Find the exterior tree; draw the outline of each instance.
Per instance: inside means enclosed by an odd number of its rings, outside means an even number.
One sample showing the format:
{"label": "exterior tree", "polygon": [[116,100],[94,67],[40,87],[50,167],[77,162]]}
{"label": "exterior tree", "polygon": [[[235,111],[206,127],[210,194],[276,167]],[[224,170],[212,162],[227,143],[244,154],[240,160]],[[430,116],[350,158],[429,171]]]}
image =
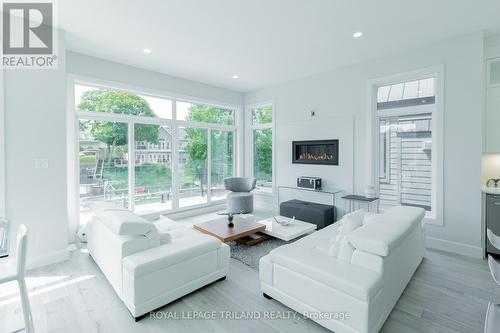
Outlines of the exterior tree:
{"label": "exterior tree", "polygon": [[257,123],[262,124],[271,123],[272,121],[272,107],[270,106],[260,108],[256,109],[253,110],[252,115],[253,119],[253,123]]}
{"label": "exterior tree", "polygon": [[[82,95],[80,104],[78,105],[78,109],[98,112],[102,112],[151,117],[157,117],[147,102],[139,96],[129,93],[100,89],[96,90],[87,91]],[[90,131],[95,139],[107,145],[107,149],[108,165],[111,161],[115,146],[127,144],[127,140],[128,128],[126,123],[116,122],[106,122],[99,121],[91,123]],[[157,143],[160,126],[156,125],[149,125],[137,124],[134,129],[135,140]],[[86,126],[85,123],[81,122],[79,127]]]}
{"label": "exterior tree", "polygon": [[[261,181],[272,181],[272,132],[270,129],[254,130],[254,173],[256,178]],[[272,121],[272,107],[268,106],[253,110],[252,116],[254,123],[262,124],[271,123]]]}
{"label": "exterior tree", "polygon": [[254,131],[254,176],[260,181],[271,181],[272,175],[272,131],[269,129],[263,129]]}

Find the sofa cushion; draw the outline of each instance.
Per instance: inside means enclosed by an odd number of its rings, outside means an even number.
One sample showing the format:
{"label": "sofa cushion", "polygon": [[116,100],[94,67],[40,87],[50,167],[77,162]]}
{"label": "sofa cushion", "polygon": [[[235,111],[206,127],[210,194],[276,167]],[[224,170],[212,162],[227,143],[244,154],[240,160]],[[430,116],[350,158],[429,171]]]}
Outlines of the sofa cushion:
{"label": "sofa cushion", "polygon": [[366,212],[363,219],[363,224],[368,224],[372,222],[377,217],[381,215],[379,214],[370,212]]}
{"label": "sofa cushion", "polygon": [[95,201],[97,202],[92,202],[88,204],[89,208],[97,214],[97,213],[110,210],[119,211],[128,211],[128,209],[118,204],[106,201]]}
{"label": "sofa cushion", "polygon": [[221,242],[215,238],[201,233],[192,233],[187,237],[179,237],[174,239],[169,243],[127,256],[123,260],[123,269],[136,278],[165,268],[215,250],[221,247]]}
{"label": "sofa cushion", "polygon": [[294,242],[296,244],[320,253],[327,254],[332,244],[331,239],[334,239],[338,231],[340,224],[337,222],[322,229],[304,237]]}
{"label": "sofa cushion", "polygon": [[368,224],[363,225],[346,236],[347,240],[357,249],[363,251],[383,256],[388,256],[414,228],[420,225],[425,213],[424,209],[412,207],[394,207],[385,212],[385,213],[373,218]]}
{"label": "sofa cushion", "polygon": [[343,241],[346,235],[347,235],[359,227],[363,224],[364,211],[358,209],[357,211],[347,214],[340,221],[341,225],[336,236],[334,240],[332,240],[332,244],[329,250],[329,255],[334,257],[338,257],[340,248]]}
{"label": "sofa cushion", "polygon": [[102,222],[105,225],[114,233],[118,235],[127,235],[131,236],[136,235],[146,235],[154,230],[156,232],[155,226],[150,222],[134,214],[129,211],[124,211],[104,210],[106,211],[97,212],[96,215]]}
{"label": "sofa cushion", "polygon": [[152,222],[156,227],[159,232],[165,232],[174,230],[179,229],[183,229],[188,228],[188,225],[174,221],[173,220],[169,218],[164,216],[160,216],[160,218]]}
{"label": "sofa cushion", "polygon": [[422,221],[425,216],[425,210],[422,208],[406,206],[395,206],[385,211],[383,215],[402,219],[406,219],[414,226],[421,224]]}
{"label": "sofa cushion", "polygon": [[345,237],[340,241],[339,251],[337,257],[340,260],[346,261],[347,262],[351,262],[351,259],[355,250],[355,249]]}
{"label": "sofa cushion", "polygon": [[345,261],[334,258],[324,253],[316,252],[294,243],[282,246],[270,252],[271,261],[276,264],[287,268],[297,273],[301,274],[332,288],[363,301],[369,302],[381,290],[382,284],[382,275],[376,272],[349,263]]}

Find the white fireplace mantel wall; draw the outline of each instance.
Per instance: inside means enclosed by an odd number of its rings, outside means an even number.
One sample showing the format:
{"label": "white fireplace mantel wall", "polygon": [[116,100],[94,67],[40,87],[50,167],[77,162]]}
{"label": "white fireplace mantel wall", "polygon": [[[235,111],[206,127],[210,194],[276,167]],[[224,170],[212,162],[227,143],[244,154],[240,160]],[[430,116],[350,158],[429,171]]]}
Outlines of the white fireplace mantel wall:
{"label": "white fireplace mantel wall", "polygon": [[[478,257],[482,257],[481,238],[481,161],[482,145],[484,65],[483,51],[484,41],[483,33],[479,32],[444,40],[439,43],[352,65],[245,94],[245,105],[271,99],[275,100],[277,172],[277,186],[290,184],[298,176],[318,176],[343,188],[345,192],[353,191],[357,194],[362,194],[369,180],[368,148],[371,142],[368,132],[366,87],[369,80],[444,64],[445,71],[444,132],[444,201],[443,226],[427,226],[427,244],[432,247]],[[339,141],[341,163],[337,169],[331,166],[319,166],[313,169],[291,163],[291,139],[326,139],[325,132],[330,137],[343,134],[342,117],[351,117],[351,143],[344,140]],[[345,162],[346,152],[341,150],[347,145],[352,146],[352,164]],[[313,126],[317,122],[323,128],[319,131]],[[310,114],[313,109],[316,115],[312,120]],[[468,156],[464,160],[464,150]],[[257,198],[257,204],[263,201]],[[266,202],[273,201],[266,197]]]}

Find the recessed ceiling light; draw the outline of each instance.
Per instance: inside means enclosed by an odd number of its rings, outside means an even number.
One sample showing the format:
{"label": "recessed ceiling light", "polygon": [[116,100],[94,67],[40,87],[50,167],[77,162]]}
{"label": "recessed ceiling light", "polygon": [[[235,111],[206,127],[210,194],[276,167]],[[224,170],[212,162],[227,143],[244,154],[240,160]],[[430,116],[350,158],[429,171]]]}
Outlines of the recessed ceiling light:
{"label": "recessed ceiling light", "polygon": [[362,36],[363,34],[364,33],[357,31],[359,32],[355,32],[353,35],[354,38],[358,38]]}
{"label": "recessed ceiling light", "polygon": [[233,75],[232,78],[235,79],[239,79],[239,76],[237,75]]}
{"label": "recessed ceiling light", "polygon": [[147,48],[144,48],[143,51],[144,53],[149,54],[151,53],[151,49]]}

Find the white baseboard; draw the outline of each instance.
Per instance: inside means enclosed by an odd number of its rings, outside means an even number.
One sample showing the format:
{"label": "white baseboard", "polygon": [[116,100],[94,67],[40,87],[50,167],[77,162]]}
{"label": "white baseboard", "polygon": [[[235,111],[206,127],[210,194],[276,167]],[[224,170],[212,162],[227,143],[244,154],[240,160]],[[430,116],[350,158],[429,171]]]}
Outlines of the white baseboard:
{"label": "white baseboard", "polygon": [[483,258],[484,256],[482,248],[480,247],[473,246],[456,242],[441,239],[427,236],[426,239],[426,245],[428,248],[440,250],[448,252],[456,253],[462,255],[479,258]]}
{"label": "white baseboard", "polygon": [[69,249],[68,248],[52,252],[45,254],[28,258],[27,263],[27,268],[30,269],[38,268],[44,266],[64,261],[69,259]]}

